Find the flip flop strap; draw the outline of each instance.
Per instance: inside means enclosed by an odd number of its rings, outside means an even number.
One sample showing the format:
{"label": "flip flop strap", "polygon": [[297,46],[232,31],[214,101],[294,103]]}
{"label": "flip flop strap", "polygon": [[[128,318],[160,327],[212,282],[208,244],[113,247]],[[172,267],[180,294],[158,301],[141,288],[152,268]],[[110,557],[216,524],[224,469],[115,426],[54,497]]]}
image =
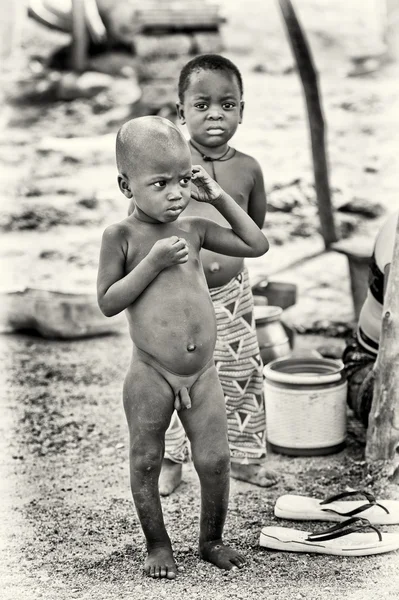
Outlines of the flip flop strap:
{"label": "flip flop strap", "polygon": [[389,511],[386,507],[379,503],[377,503],[375,497],[370,493],[364,490],[358,491],[350,491],[331,496],[320,502],[320,505],[324,505],[340,500],[344,498],[352,497],[358,495],[362,495],[368,500],[368,504],[364,504],[357,508],[346,512],[340,512],[336,510],[328,508],[322,510],[326,512],[331,512],[337,514],[341,516],[348,516],[348,517],[356,515],[368,509],[372,506],[377,506],[384,510],[389,515]]}
{"label": "flip flop strap", "polygon": [[348,491],[327,497],[326,499],[320,502],[320,504],[326,504],[346,498],[351,497],[358,495],[362,495],[368,500],[370,504],[375,504],[376,500],[373,494],[364,490],[355,490],[353,491]]}
{"label": "flip flop strap", "polygon": [[371,524],[367,519],[359,517],[353,517],[328,529],[312,533],[307,537],[307,541],[320,542],[338,538],[353,533],[361,531],[366,528],[371,528],[376,532],[380,541],[382,541],[382,535],[378,528]]}

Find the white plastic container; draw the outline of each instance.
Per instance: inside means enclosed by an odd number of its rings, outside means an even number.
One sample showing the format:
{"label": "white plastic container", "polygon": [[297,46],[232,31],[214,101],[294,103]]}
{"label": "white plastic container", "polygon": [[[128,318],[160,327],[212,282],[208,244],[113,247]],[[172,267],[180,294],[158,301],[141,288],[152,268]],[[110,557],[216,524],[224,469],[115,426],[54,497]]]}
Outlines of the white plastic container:
{"label": "white plastic container", "polygon": [[341,361],[320,358],[289,358],[277,359],[264,367],[265,382],[266,430],[267,439],[272,450],[279,453],[296,456],[324,455],[337,452],[345,448],[346,426],[346,407],[347,383]]}

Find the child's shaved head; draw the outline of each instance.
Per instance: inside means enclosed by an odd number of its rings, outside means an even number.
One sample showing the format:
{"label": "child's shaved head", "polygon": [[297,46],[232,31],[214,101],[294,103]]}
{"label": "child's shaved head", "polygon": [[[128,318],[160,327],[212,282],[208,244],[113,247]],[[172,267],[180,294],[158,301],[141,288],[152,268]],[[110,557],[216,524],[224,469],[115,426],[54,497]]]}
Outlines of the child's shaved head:
{"label": "child's shaved head", "polygon": [[146,116],[133,119],[122,125],[118,132],[116,140],[116,160],[119,173],[124,174],[135,169],[142,160],[169,152],[178,145],[187,147],[189,153],[188,145],[184,137],[180,131],[172,122],[160,117],[154,116]]}

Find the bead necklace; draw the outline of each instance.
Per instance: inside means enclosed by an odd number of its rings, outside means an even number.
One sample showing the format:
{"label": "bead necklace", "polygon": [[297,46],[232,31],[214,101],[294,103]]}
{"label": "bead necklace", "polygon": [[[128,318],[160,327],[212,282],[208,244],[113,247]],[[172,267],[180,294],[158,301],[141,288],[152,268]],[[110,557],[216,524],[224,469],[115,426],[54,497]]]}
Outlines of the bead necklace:
{"label": "bead necklace", "polygon": [[236,151],[237,150],[233,149],[233,154],[227,158],[227,155],[231,149],[228,145],[226,152],[218,158],[214,158],[206,155],[202,153],[200,149],[189,139],[189,144],[199,153],[201,157],[204,162],[211,162],[212,168],[213,179],[217,182],[214,162],[223,162],[229,160],[235,156]]}

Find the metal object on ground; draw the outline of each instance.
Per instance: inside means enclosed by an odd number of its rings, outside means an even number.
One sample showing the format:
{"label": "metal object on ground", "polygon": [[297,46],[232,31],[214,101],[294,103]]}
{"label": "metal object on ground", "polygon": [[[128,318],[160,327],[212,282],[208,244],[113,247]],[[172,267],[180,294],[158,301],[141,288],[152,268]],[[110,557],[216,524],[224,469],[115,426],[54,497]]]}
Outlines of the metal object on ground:
{"label": "metal object on ground", "polygon": [[278,358],[289,356],[291,350],[288,336],[280,320],[283,310],[277,306],[259,306],[254,306],[254,312],[256,328],[261,357],[264,365]]}
{"label": "metal object on ground", "polygon": [[266,277],[252,287],[253,296],[263,296],[267,298],[268,304],[281,307],[283,309],[288,308],[296,303],[297,291],[297,286],[291,283],[274,281],[269,281]]}

